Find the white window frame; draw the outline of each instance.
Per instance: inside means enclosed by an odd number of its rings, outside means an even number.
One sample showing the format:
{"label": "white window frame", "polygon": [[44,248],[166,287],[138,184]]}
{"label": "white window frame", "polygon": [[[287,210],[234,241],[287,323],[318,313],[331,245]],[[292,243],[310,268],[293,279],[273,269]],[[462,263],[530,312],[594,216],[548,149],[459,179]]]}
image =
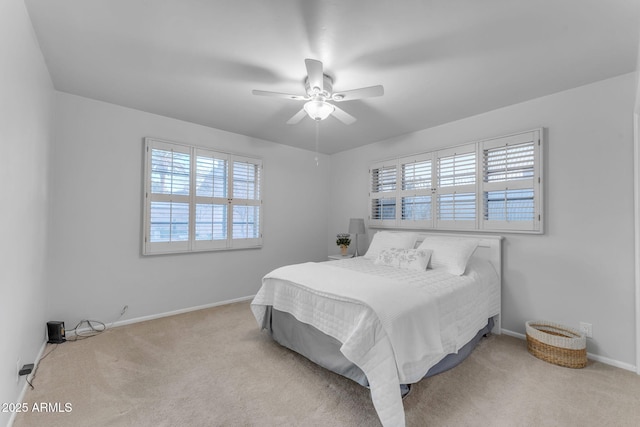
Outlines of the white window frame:
{"label": "white window frame", "polygon": [[[482,141],[478,143],[482,166],[479,171],[479,201],[482,214],[479,219],[481,230],[502,231],[536,232],[543,233],[542,212],[543,197],[542,192],[542,164],[543,160],[542,153],[542,130],[537,130]],[[489,183],[484,175],[484,166],[486,153],[490,150],[507,150],[520,147],[526,148],[532,153],[526,160],[532,161],[531,176],[518,178],[505,179]],[[533,191],[531,220],[527,221],[523,220],[514,221],[504,220],[489,220],[484,200],[488,191]]]}
{"label": "white window frame", "polygon": [[[207,148],[145,137],[143,215],[142,254],[147,255],[224,250],[258,248],[262,247],[263,217],[262,185],[264,181],[262,159],[217,151]],[[189,158],[189,194],[162,194],[152,193],[152,151],[155,149],[187,154]],[[188,203],[188,236],[186,240],[172,241],[151,241],[151,203],[158,202]],[[197,194],[196,175],[198,157],[210,157],[226,162],[225,191],[224,198],[219,195],[205,196]],[[196,238],[196,205],[210,205],[225,206],[224,227],[226,234],[224,238],[202,240]],[[257,213],[257,238],[234,237],[234,207],[247,207]],[[234,196],[234,165],[243,163],[255,166],[255,174],[254,187],[246,190],[248,197]]]}
{"label": "white window frame", "polygon": [[[402,227],[411,228],[433,228],[435,221],[435,180],[434,153],[426,153],[419,155],[400,158],[398,161],[399,181],[400,186],[398,190],[399,206],[398,210],[399,214],[398,220]],[[404,216],[405,200],[410,198],[428,198],[430,203],[429,218],[409,218]],[[417,186],[408,184],[422,183],[419,177],[412,179],[406,179],[405,172],[407,166],[411,167],[412,172],[415,174],[417,165],[424,165],[429,164],[430,174],[428,182]]]}
{"label": "white window frame", "polygon": [[[509,232],[542,234],[544,230],[543,157],[543,128],[458,145],[430,152],[373,162],[369,170],[370,179],[369,198],[369,226],[373,228],[395,228]],[[485,183],[484,164],[486,150],[506,148],[529,143],[533,148],[533,175],[515,179],[495,180]],[[531,220],[508,220],[491,220],[485,209],[485,193],[501,191],[509,192],[517,190],[533,190],[533,211]],[[464,172],[463,181],[453,185],[440,185],[439,167],[441,159],[467,155],[475,155],[475,179],[469,179],[469,172]],[[459,219],[441,216],[439,200],[443,197],[454,197],[471,193],[475,199],[475,216]],[[432,174],[430,189],[403,188],[403,169],[405,165],[430,161]],[[403,197],[431,196],[431,218],[403,218]],[[375,192],[374,171],[383,167],[395,170],[396,176],[394,190]],[[395,201],[395,219],[388,218],[384,219],[377,218],[374,211],[374,203],[381,198]],[[471,207],[468,205],[463,207],[468,212]]]}
{"label": "white window frame", "polygon": [[[440,150],[435,153],[434,166],[434,192],[435,228],[440,229],[456,230],[461,229],[466,230],[477,229],[478,223],[478,196],[477,185],[478,157],[476,144],[467,144],[448,149]],[[453,159],[454,164],[462,159],[463,165],[474,164],[474,170],[470,173],[463,167],[461,172],[457,167],[452,170],[453,174],[446,177],[457,181],[464,181],[446,185],[442,185],[443,177],[440,172],[441,162],[446,159]],[[454,205],[451,219],[443,218],[441,198],[452,198]],[[469,217],[469,213],[465,212],[470,208],[469,203],[462,202],[461,210],[455,209],[455,200],[459,200],[464,197],[469,197],[470,194],[474,197],[471,207],[473,208],[473,217]],[[468,160],[469,156],[473,159]]]}
{"label": "white window frame", "polygon": [[[376,223],[383,227],[386,226],[394,226],[398,222],[400,213],[398,207],[398,198],[399,200],[398,187],[399,183],[398,176],[398,165],[396,160],[379,162],[372,164],[370,170],[370,179],[369,183],[370,189],[369,210],[376,219]],[[391,218],[384,216],[380,210],[380,204],[383,199],[387,203],[392,203],[395,207],[395,216]],[[387,180],[390,176],[395,176],[393,183],[387,183],[380,185],[380,170]],[[386,188],[387,186],[392,188]]]}

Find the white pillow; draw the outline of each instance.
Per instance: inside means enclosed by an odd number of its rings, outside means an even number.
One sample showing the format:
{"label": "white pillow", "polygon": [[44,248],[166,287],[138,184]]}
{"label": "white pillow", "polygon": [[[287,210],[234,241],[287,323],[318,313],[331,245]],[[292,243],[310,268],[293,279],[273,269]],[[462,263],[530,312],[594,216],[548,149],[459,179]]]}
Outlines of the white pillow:
{"label": "white pillow", "polygon": [[369,247],[364,257],[370,259],[375,260],[383,249],[397,248],[400,249],[414,249],[417,238],[417,234],[408,232],[398,232],[380,231],[375,234]]}
{"label": "white pillow", "polygon": [[392,248],[388,249],[383,249],[373,263],[381,265],[386,265],[409,270],[425,271],[429,263],[430,258],[432,254],[432,250],[422,249],[409,249]]}
{"label": "white pillow", "polygon": [[433,251],[430,263],[432,269],[442,268],[446,269],[449,273],[456,275],[463,275],[469,259],[477,247],[479,241],[475,239],[441,236],[427,236],[417,249],[429,249]]}

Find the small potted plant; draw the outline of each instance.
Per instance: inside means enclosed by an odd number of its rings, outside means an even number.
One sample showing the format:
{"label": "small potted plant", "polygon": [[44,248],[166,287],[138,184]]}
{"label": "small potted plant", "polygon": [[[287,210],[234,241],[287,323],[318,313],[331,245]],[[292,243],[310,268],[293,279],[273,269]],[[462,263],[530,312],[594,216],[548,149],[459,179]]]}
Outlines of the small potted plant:
{"label": "small potted plant", "polygon": [[337,237],[336,244],[340,247],[341,251],[341,255],[346,255],[348,247],[351,243],[350,234],[346,233],[339,233],[341,234],[337,234]]}

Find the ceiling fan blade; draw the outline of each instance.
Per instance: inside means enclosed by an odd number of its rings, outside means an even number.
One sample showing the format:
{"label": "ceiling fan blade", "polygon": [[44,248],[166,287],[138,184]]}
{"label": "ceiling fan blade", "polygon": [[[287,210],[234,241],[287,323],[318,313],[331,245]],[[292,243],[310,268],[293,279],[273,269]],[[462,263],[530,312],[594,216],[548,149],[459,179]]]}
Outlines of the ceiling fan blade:
{"label": "ceiling fan blade", "polygon": [[312,59],[305,59],[305,63],[307,70],[309,86],[311,89],[318,88],[320,93],[324,90],[323,85],[324,78],[323,73],[323,65],[320,61]]}
{"label": "ceiling fan blade", "polygon": [[289,94],[276,92],[257,90],[252,90],[253,95],[273,97],[288,99],[295,100],[306,100],[309,98],[306,96]]}
{"label": "ceiling fan blade", "polygon": [[355,122],[356,118],[352,116],[343,110],[336,106],[334,106],[333,116],[339,120],[343,123],[347,125],[349,125]]}
{"label": "ceiling fan blade", "polygon": [[299,123],[307,114],[304,108],[303,108],[286,122],[287,124],[292,125]]}
{"label": "ceiling fan blade", "polygon": [[337,102],[341,102],[348,101],[365,98],[372,97],[382,96],[384,93],[384,89],[382,85],[377,85],[347,91],[337,92],[332,95],[332,100]]}

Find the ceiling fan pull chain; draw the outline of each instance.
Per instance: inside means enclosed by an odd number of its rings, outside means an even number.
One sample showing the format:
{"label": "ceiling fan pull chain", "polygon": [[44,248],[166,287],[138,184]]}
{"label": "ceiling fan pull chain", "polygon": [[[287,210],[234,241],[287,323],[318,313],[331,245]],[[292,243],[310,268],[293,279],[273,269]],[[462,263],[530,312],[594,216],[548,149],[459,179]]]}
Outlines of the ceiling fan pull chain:
{"label": "ceiling fan pull chain", "polygon": [[318,167],[319,165],[319,155],[318,151],[319,143],[319,131],[320,121],[315,121],[315,155],[316,166]]}

